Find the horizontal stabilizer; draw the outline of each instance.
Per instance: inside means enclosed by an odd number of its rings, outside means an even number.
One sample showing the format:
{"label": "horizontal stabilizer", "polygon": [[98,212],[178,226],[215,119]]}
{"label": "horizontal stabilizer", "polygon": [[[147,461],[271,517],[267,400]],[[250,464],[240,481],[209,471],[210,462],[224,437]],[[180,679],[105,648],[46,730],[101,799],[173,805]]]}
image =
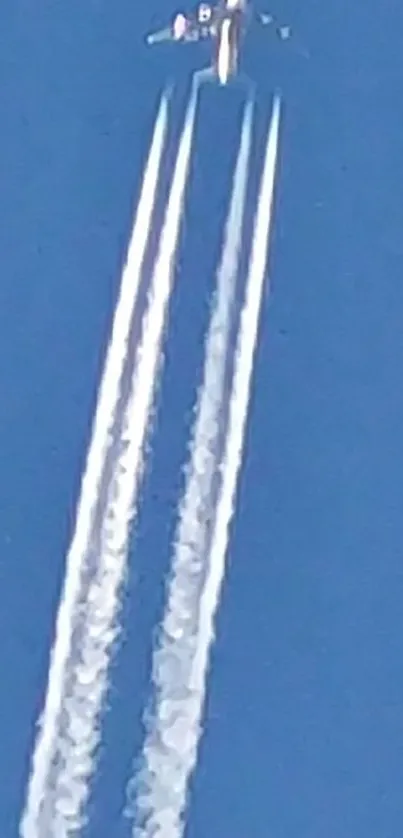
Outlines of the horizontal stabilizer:
{"label": "horizontal stabilizer", "polygon": [[264,25],[269,25],[274,22],[274,19],[272,15],[268,13],[260,13],[259,16],[260,22]]}
{"label": "horizontal stabilizer", "polygon": [[279,26],[277,29],[279,35],[283,40],[288,39],[291,35],[291,27],[286,25],[282,26]]}

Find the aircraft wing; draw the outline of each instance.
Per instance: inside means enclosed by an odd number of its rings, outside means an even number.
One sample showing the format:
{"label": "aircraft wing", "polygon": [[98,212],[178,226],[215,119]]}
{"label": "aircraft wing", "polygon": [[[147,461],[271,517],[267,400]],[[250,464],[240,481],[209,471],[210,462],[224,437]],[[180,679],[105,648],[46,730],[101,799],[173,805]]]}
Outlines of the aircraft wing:
{"label": "aircraft wing", "polygon": [[146,39],[147,43],[151,45],[163,42],[190,42],[199,40],[203,35],[198,21],[188,17],[182,13],[178,13],[175,17],[170,25],[154,33],[149,34]]}
{"label": "aircraft wing", "polygon": [[155,32],[148,34],[146,38],[147,44],[151,45],[162,42],[175,40],[174,39],[172,31],[172,27],[169,26]]}

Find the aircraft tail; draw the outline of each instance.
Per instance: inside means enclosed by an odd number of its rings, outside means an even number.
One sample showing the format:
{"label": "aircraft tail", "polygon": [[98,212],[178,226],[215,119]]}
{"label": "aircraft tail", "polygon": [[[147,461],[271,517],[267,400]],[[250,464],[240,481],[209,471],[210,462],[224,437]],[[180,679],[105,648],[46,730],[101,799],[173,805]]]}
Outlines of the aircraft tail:
{"label": "aircraft tail", "polygon": [[193,78],[194,84],[198,87],[203,84],[208,83],[214,83],[218,86],[222,87],[233,86],[242,86],[246,88],[251,96],[254,96],[255,84],[245,73],[237,73],[230,77],[228,81],[224,83],[221,83],[213,66],[211,66],[195,72]]}

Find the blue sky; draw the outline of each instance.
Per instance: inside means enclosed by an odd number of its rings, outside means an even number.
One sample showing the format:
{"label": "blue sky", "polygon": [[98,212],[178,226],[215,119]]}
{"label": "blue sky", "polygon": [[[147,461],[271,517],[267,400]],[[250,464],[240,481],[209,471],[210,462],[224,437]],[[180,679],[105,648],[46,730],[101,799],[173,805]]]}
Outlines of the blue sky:
{"label": "blue sky", "polygon": [[[277,2],[269,8],[294,29],[294,42],[269,47],[262,32],[250,35],[244,51],[245,70],[258,82],[258,137],[267,121],[274,87],[283,92],[284,112],[270,269],[271,292],[264,309],[244,467],[212,667],[204,737],[192,792],[187,837],[276,838],[398,838],[403,823],[403,603],[402,548],[403,306],[401,56],[402,6],[379,0],[365,8],[346,2]],[[104,1],[34,4],[20,1],[0,9],[1,130],[0,437],[0,608],[2,688],[0,698],[0,834],[15,837],[24,794],[35,721],[43,700],[50,641],[101,368],[158,96],[167,74],[177,79],[173,108],[175,130],[182,118],[188,73],[209,58],[203,49],[147,51],[142,33],[166,20],[174,10],[167,0],[141,6],[125,0],[113,8]],[[147,477],[124,608],[125,631],[114,669],[99,775],[95,784],[89,837],[127,836],[129,827],[120,817],[131,760],[141,744],[141,712],[147,696],[152,629],[160,613],[196,374],[200,361],[218,240],[228,198],[228,147],[235,149],[240,93],[210,89],[203,94],[191,181],[152,460]]]}

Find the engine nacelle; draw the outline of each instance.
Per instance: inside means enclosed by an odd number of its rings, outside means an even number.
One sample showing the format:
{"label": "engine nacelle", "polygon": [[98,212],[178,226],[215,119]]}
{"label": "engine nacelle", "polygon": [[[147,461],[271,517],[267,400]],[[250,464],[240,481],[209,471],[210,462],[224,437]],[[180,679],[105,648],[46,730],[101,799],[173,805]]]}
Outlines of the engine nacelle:
{"label": "engine nacelle", "polygon": [[197,12],[198,21],[202,24],[206,24],[211,20],[212,14],[212,9],[210,5],[206,3],[201,3],[198,8],[198,14]]}
{"label": "engine nacelle", "polygon": [[187,19],[185,14],[181,13],[177,13],[173,21],[172,30],[173,28],[173,36],[175,40],[179,40],[184,37],[186,33],[188,24]]}

